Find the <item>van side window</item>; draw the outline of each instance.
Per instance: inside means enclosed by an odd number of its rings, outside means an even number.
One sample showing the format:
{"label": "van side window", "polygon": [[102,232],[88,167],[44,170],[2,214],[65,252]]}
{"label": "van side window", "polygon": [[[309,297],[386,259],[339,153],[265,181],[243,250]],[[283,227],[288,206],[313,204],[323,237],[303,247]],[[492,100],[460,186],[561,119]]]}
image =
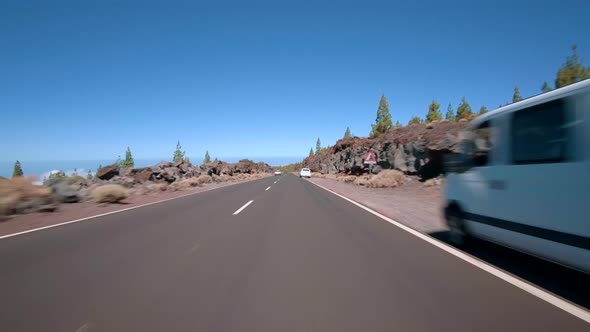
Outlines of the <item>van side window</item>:
{"label": "van side window", "polygon": [[559,100],[521,110],[514,113],[512,118],[511,141],[513,164],[557,163],[562,162],[566,159],[567,136],[565,125],[565,115],[564,104],[562,100]]}

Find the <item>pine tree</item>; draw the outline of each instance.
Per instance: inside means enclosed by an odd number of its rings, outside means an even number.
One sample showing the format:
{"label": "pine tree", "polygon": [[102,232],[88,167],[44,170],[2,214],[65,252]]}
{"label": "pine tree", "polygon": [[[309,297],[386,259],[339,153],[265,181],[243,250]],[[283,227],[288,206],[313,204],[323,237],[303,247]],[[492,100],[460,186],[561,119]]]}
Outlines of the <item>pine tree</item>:
{"label": "pine tree", "polygon": [[311,157],[310,158],[314,156],[314,153],[313,148],[310,148],[309,156],[307,157]]}
{"label": "pine tree", "polygon": [[208,149],[205,154],[205,156],[203,162],[205,164],[211,163],[211,159],[208,151]]}
{"label": "pine tree", "polygon": [[185,155],[185,151],[182,151],[182,148],[180,143],[178,140],[176,148],[173,155],[173,162],[175,163],[179,162],[183,160]]}
{"label": "pine tree", "polygon": [[398,121],[400,120],[396,120],[395,128],[401,128],[402,126],[402,124]]}
{"label": "pine tree", "polygon": [[129,147],[128,147],[126,151],[125,158],[124,160],[119,163],[121,164],[119,164],[121,168],[133,168],[134,166],[134,160],[132,156],[132,154]]}
{"label": "pine tree", "polygon": [[427,114],[426,117],[426,122],[438,121],[442,119],[442,115],[440,111],[440,104],[433,99],[430,105],[429,104],[429,109]]}
{"label": "pine tree", "polygon": [[519,88],[518,86],[515,86],[512,100],[513,103],[520,101],[523,99],[520,93]]}
{"label": "pine tree", "polygon": [[102,168],[103,168],[101,164],[100,163],[97,169],[97,173],[98,171],[99,170]]}
{"label": "pine tree", "polygon": [[351,132],[348,126],[345,132],[344,137],[345,138],[353,137],[352,136]]}
{"label": "pine tree", "polygon": [[559,88],[590,78],[590,67],[584,67],[581,62],[578,56],[577,51],[577,46],[573,44],[572,49],[572,54],[567,57],[566,61],[557,72],[557,76],[555,82],[555,87]]}
{"label": "pine tree", "polygon": [[189,157],[185,157],[184,160],[185,163],[189,164],[190,162],[190,158]]}
{"label": "pine tree", "polygon": [[469,119],[472,115],[472,111],[470,106],[465,97],[464,98],[463,96],[462,101],[457,110],[457,113],[456,118],[459,119]]}
{"label": "pine tree", "polygon": [[92,180],[93,178],[93,176],[91,170],[89,170],[87,174],[87,178],[88,180]]}
{"label": "pine tree", "polygon": [[379,136],[384,133],[389,129],[392,128],[392,121],[388,103],[386,97],[382,95],[377,112],[375,123],[372,127],[372,131],[370,136],[374,138]]}
{"label": "pine tree", "polygon": [[14,178],[18,177],[22,177],[24,174],[21,165],[20,161],[17,160],[14,165],[13,173],[12,177]]}
{"label": "pine tree", "polygon": [[417,116],[413,116],[408,123],[409,124],[407,125],[418,124],[422,122],[422,119],[421,118]]}
{"label": "pine tree", "polygon": [[479,115],[482,115],[488,112],[488,110],[486,106],[481,106],[481,107],[479,111]]}
{"label": "pine tree", "polygon": [[445,114],[445,119],[450,120],[455,120],[455,114],[453,109],[451,105],[451,103],[449,103],[447,109],[446,116]]}
{"label": "pine tree", "polygon": [[552,90],[547,82],[544,82],[541,88],[541,91],[544,93],[548,92]]}
{"label": "pine tree", "polygon": [[319,136],[316,142],[316,152],[314,153],[318,154],[319,154],[319,153],[321,150],[321,142]]}

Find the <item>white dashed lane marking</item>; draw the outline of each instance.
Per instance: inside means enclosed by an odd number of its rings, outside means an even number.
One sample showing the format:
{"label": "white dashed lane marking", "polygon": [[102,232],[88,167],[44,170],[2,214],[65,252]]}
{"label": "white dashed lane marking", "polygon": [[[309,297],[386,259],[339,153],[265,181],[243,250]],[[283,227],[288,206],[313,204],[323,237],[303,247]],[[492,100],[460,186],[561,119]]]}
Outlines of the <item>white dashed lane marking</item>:
{"label": "white dashed lane marking", "polygon": [[233,213],[233,215],[237,215],[241,212],[253,202],[253,200],[251,200],[248,202]]}

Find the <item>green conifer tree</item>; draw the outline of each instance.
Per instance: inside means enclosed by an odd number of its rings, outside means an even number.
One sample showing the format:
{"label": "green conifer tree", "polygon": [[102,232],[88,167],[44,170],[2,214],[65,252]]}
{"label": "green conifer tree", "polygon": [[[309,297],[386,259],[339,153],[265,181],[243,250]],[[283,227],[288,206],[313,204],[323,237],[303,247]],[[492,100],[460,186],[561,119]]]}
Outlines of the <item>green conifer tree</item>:
{"label": "green conifer tree", "polygon": [[205,164],[211,163],[211,159],[208,151],[208,149],[205,154],[205,156],[203,162]]}
{"label": "green conifer tree", "polygon": [[557,73],[557,76],[555,82],[555,87],[559,88],[584,80],[590,78],[590,67],[584,67],[578,55],[577,49],[577,45],[572,45],[572,54],[567,57],[566,61],[560,68]]}
{"label": "green conifer tree", "polygon": [[520,101],[523,99],[520,93],[519,88],[518,86],[515,86],[512,100],[513,103]]}
{"label": "green conifer tree", "polygon": [[463,96],[462,101],[457,110],[457,113],[456,118],[459,119],[469,119],[472,115],[473,114],[470,106],[465,97],[464,98]]}
{"label": "green conifer tree", "polygon": [[377,114],[375,122],[372,126],[372,130],[370,136],[374,138],[379,136],[384,133],[393,126],[392,121],[389,105],[385,96],[383,94],[378,105]]}
{"label": "green conifer tree", "polygon": [[176,163],[181,161],[184,160],[185,152],[186,151],[182,151],[182,148],[180,143],[178,140],[176,148],[173,155],[173,162]]}
{"label": "green conifer tree", "polygon": [[428,112],[426,116],[426,122],[431,123],[429,122],[438,121],[442,119],[442,114],[440,111],[440,104],[433,99],[429,106],[429,108]]}
{"label": "green conifer tree", "polygon": [[20,161],[17,160],[14,165],[13,173],[12,177],[14,178],[18,177],[22,177],[24,175]]}

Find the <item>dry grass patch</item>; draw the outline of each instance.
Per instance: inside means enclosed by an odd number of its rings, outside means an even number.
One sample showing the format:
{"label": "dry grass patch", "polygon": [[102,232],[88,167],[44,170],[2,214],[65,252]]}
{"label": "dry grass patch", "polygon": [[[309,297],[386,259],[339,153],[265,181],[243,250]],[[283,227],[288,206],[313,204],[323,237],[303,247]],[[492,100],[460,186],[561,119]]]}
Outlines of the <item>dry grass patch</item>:
{"label": "dry grass patch", "polygon": [[51,194],[51,190],[46,187],[35,185],[32,183],[34,178],[28,177],[16,177],[18,178],[6,179],[0,179],[0,198],[10,198],[19,201],[38,198],[41,197],[46,197]]}
{"label": "dry grass patch", "polygon": [[337,181],[347,183],[353,183],[356,179],[358,177],[351,175],[347,176],[339,176],[337,177]]}
{"label": "dry grass patch", "polygon": [[185,190],[190,188],[199,186],[200,184],[198,178],[187,178],[177,181],[176,181],[168,186],[168,189],[171,190],[175,191],[180,190]]}
{"label": "dry grass patch", "polygon": [[206,184],[211,183],[213,182],[213,178],[211,176],[207,175],[202,175],[198,177],[197,178],[198,183],[202,185],[202,184]]}
{"label": "dry grass patch", "polygon": [[370,179],[370,176],[366,175],[361,176],[357,177],[353,183],[357,185],[366,185]]}
{"label": "dry grass patch", "polygon": [[6,179],[0,179],[0,215],[7,215],[13,213],[19,203],[25,201],[32,201],[46,198],[51,195],[51,191],[48,187],[38,186],[33,184],[33,178],[29,177],[16,177],[18,178]]}
{"label": "dry grass patch", "polygon": [[388,188],[397,187],[403,184],[405,177],[403,173],[399,171],[395,170],[383,170],[369,179],[366,184],[367,187],[372,188]]}
{"label": "dry grass patch", "polygon": [[124,187],[120,185],[114,184],[109,184],[98,187],[92,191],[92,196],[97,202],[102,203],[116,203],[120,202],[129,196],[129,191]]}

